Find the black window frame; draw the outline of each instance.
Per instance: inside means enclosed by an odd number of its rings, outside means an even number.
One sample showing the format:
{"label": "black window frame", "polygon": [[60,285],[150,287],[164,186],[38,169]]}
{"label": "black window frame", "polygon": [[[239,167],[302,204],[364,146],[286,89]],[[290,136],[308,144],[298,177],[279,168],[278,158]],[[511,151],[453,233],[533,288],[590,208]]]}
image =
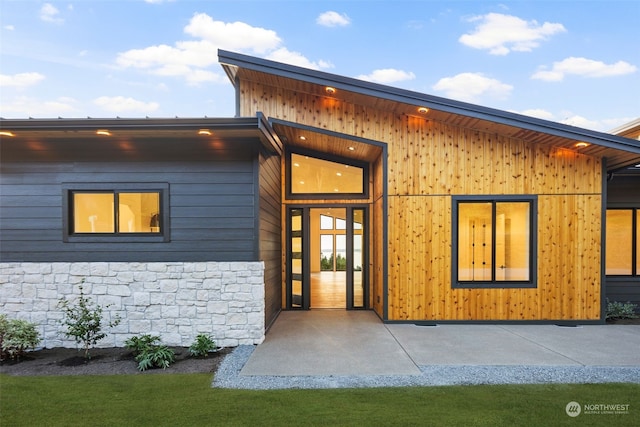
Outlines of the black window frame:
{"label": "black window frame", "polygon": [[[460,289],[493,288],[537,288],[537,242],[538,238],[537,215],[538,209],[537,204],[538,198],[534,195],[488,195],[484,196],[452,196],[452,265],[451,278],[452,288]],[[529,279],[525,281],[495,281],[495,259],[496,209],[496,203],[504,203],[523,202],[529,203],[530,220],[529,225]],[[491,250],[492,258],[492,280],[486,281],[461,281],[458,277],[458,267],[459,207],[460,203],[492,203],[492,246]]]}
{"label": "black window frame", "polygon": [[[607,207],[605,211],[614,210],[624,210],[632,212],[632,220],[631,231],[632,235],[631,262],[631,274],[606,274],[607,267],[606,264],[606,255],[605,258],[605,263],[604,268],[605,276],[609,278],[633,278],[635,279],[640,278],[640,272],[638,268],[637,255],[637,244],[640,237],[638,230],[638,214],[640,211],[640,207],[630,206],[616,206],[614,207]],[[605,224],[605,234],[606,232],[606,222]],[[605,213],[605,219],[606,217],[606,211]],[[606,240],[606,234],[605,236],[605,242]]]}
{"label": "black window frame", "polygon": [[[286,177],[285,182],[287,199],[294,200],[320,200],[331,199],[335,200],[354,199],[369,199],[369,163],[323,153],[305,149],[296,148],[285,150],[285,167]],[[293,154],[307,156],[326,161],[343,164],[362,169],[363,173],[363,192],[357,193],[292,193],[292,166],[291,155]]]}
{"label": "black window frame", "polygon": [[[124,242],[140,243],[170,242],[170,234],[169,189],[169,183],[63,183],[62,192],[63,242],[107,243]],[[73,228],[74,214],[73,197],[74,193],[100,193],[113,194],[116,202],[118,193],[159,193],[160,210],[159,214],[160,232],[156,233],[124,233],[117,231],[117,219],[115,225],[115,231],[111,233],[74,233]],[[114,216],[118,215],[117,203],[114,203]]]}

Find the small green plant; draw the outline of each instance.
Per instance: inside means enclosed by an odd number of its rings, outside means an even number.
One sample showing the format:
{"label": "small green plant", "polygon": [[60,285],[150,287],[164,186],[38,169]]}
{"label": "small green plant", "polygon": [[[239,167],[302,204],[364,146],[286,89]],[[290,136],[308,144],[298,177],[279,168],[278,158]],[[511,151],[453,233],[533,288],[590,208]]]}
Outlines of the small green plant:
{"label": "small green plant", "polygon": [[173,350],[160,343],[160,337],[146,334],[138,337],[133,337],[125,341],[125,346],[133,351],[135,359],[138,363],[138,370],[143,371],[152,368],[161,368],[165,369],[171,365],[175,360],[175,354]]}
{"label": "small green plant", "polygon": [[192,345],[189,347],[189,351],[192,356],[199,357],[207,357],[209,353],[217,348],[215,341],[210,338],[212,337],[202,334],[198,334],[196,338]]}
{"label": "small green plant", "polygon": [[[90,348],[98,343],[97,342],[106,337],[106,333],[103,330],[103,307],[93,303],[90,297],[85,297],[83,290],[84,278],[79,286],[80,294],[75,304],[64,298],[60,300],[58,306],[63,310],[64,318],[62,323],[66,328],[64,335],[75,340],[77,344],[82,344],[84,349],[84,356],[86,360],[90,359]],[[115,320],[106,324],[110,327],[115,327],[120,323],[121,319],[117,315]]]}
{"label": "small green plant", "polygon": [[633,319],[639,317],[636,313],[638,306],[630,302],[623,303],[621,302],[610,302],[607,298],[606,320]]}
{"label": "small green plant", "polygon": [[0,317],[0,360],[4,360],[8,357],[15,360],[19,358],[30,348],[34,348],[41,340],[35,324],[24,320],[16,319],[9,319],[3,313]]}

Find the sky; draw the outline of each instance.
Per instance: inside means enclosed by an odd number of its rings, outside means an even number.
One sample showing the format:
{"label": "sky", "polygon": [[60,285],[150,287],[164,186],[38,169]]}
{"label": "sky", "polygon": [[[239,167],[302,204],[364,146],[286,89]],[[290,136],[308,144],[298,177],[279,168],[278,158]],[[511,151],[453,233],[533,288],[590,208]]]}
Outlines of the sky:
{"label": "sky", "polygon": [[0,0],[0,118],[227,117],[235,116],[235,91],[217,60],[218,48],[345,76],[606,132],[640,117],[640,1],[626,0],[582,1],[381,1],[369,0],[333,1],[299,0],[295,1],[95,0],[56,1]]}

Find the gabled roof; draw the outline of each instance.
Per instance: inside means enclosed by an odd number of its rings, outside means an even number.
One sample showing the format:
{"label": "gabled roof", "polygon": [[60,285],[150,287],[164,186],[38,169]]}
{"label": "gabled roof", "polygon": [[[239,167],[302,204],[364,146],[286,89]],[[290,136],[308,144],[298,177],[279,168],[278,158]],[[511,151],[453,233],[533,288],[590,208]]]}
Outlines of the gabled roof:
{"label": "gabled roof", "polygon": [[227,51],[219,50],[218,54],[220,63],[234,85],[238,84],[239,79],[253,81],[263,84],[326,97],[325,86],[331,86],[337,90],[332,97],[357,104],[412,116],[419,116],[418,107],[425,107],[430,109],[425,118],[454,125],[521,139],[539,144],[576,151],[576,143],[583,142],[590,144],[586,147],[579,149],[580,153],[606,159],[608,171],[614,170],[640,163],[640,141],[606,133],[581,128],[519,114],[435,96],[286,64]]}

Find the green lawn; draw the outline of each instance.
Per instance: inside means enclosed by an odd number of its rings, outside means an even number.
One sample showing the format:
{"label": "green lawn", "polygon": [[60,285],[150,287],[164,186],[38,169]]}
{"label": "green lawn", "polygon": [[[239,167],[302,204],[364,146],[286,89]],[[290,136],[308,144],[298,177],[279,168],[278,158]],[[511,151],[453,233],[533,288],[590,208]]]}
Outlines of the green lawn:
{"label": "green lawn", "polygon": [[[532,426],[595,425],[637,426],[640,419],[640,385],[625,384],[574,385],[476,386],[357,389],[256,391],[216,389],[210,388],[211,374],[194,374],[190,375],[158,375],[50,377],[12,377],[0,374],[0,426],[190,426],[227,425],[274,426],[300,425],[407,426],[415,425],[454,426]],[[617,415],[582,414],[573,419],[565,414],[565,406],[570,400],[584,404],[629,404],[629,414]]]}

